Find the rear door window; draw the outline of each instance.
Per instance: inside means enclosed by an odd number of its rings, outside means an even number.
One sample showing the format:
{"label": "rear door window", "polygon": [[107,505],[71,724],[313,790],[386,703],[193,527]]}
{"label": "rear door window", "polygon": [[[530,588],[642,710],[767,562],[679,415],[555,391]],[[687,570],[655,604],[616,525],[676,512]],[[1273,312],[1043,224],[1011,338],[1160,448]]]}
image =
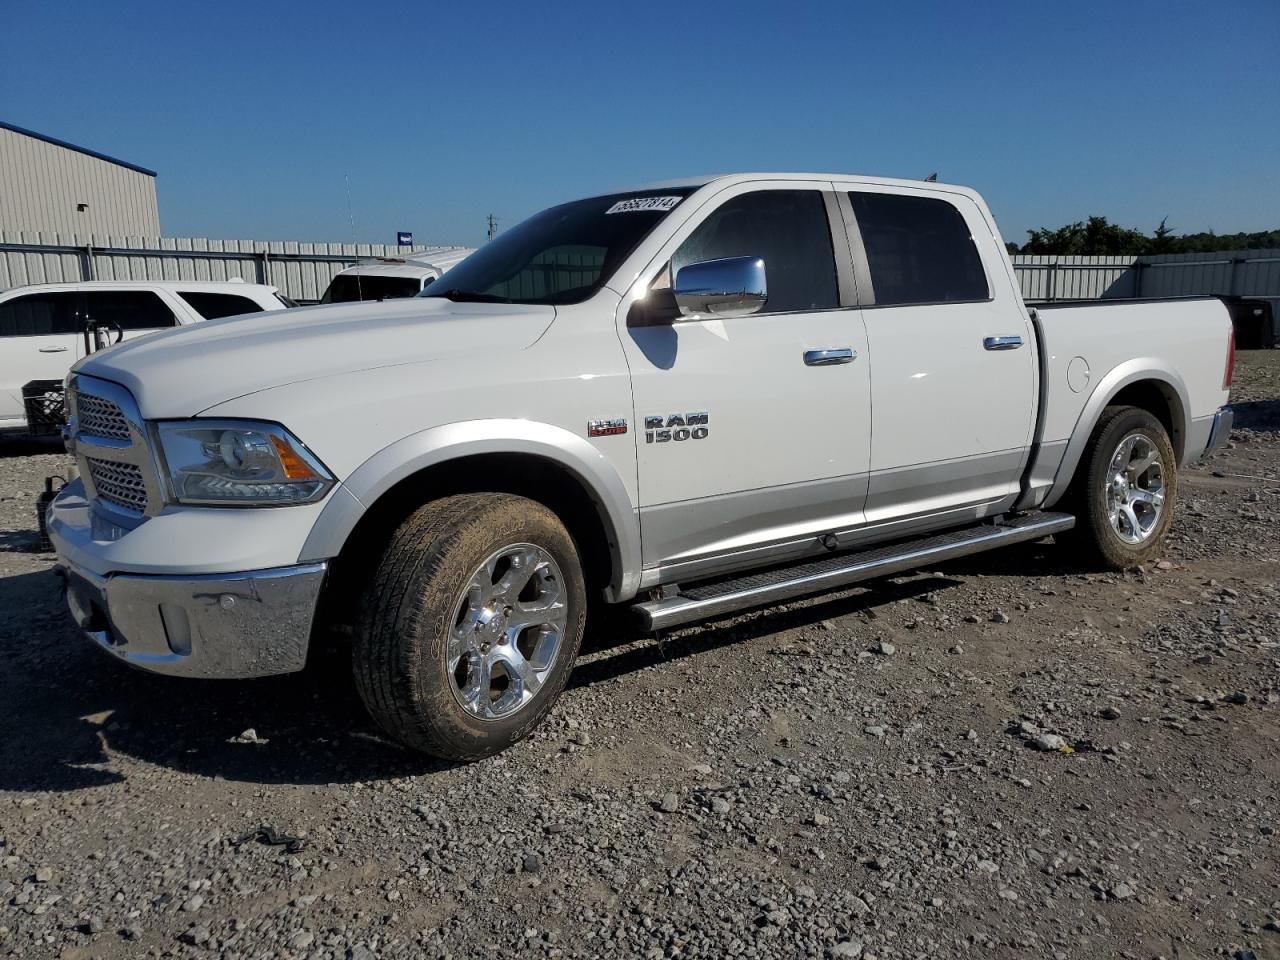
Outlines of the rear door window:
{"label": "rear door window", "polygon": [[0,304],[0,337],[19,337],[63,335],[80,333],[83,326],[79,319],[80,294],[75,292],[52,292],[31,294],[12,298]]}
{"label": "rear door window", "polygon": [[94,322],[117,325],[124,332],[177,326],[177,321],[172,311],[155,292],[144,290],[90,290],[85,292],[87,314]]}
{"label": "rear door window", "polygon": [[241,295],[209,292],[187,291],[177,291],[180,298],[205,319],[215,319],[242,314],[260,312],[264,309],[250,298]]}
{"label": "rear door window", "polygon": [[816,190],[762,190],[733,197],[711,213],[682,244],[671,260],[672,276],[691,263],[741,256],[759,257],[764,259],[768,298],[761,313],[779,313],[839,307],[837,276],[830,227],[822,194]]}
{"label": "rear door window", "polygon": [[982,261],[967,224],[959,210],[948,201],[930,197],[852,191],[849,195],[867,256],[876,306],[981,301],[989,299],[989,289]]}

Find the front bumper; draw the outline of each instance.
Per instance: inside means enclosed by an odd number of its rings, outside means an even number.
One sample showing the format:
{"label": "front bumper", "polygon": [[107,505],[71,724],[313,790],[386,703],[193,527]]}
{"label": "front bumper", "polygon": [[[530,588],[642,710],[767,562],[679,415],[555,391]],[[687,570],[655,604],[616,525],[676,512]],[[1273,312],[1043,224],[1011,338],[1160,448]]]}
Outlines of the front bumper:
{"label": "front bumper", "polygon": [[103,577],[67,564],[61,567],[67,579],[68,605],[78,625],[97,646],[128,664],[156,673],[197,678],[247,678],[299,671],[305,666],[313,617],[327,566],[319,563],[237,573],[188,576],[117,574]]}

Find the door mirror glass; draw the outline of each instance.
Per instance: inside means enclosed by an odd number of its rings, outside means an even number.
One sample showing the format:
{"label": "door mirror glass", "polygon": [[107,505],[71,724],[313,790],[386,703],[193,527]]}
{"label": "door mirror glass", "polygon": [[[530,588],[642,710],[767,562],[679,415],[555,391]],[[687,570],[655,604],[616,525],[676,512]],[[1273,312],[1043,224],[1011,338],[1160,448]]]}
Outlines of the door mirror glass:
{"label": "door mirror glass", "polygon": [[763,308],[768,298],[764,259],[759,257],[741,256],[688,264],[677,271],[674,281],[673,294],[682,318],[693,319],[741,317],[755,313]]}

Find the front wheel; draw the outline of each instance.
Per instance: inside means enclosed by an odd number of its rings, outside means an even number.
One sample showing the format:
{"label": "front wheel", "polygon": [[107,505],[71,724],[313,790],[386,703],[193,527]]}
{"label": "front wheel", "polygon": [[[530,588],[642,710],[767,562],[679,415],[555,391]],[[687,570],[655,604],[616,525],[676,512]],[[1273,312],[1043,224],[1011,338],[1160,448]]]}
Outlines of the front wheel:
{"label": "front wheel", "polygon": [[578,651],[585,623],[585,590],[577,550],[567,530],[552,512],[537,502],[507,494],[481,493],[447,497],[421,507],[396,530],[364,595],[352,652],[358,692],[377,723],[392,737],[410,747],[449,760],[473,760],[492,755],[520,740],[547,714],[566,683]]}
{"label": "front wheel", "polygon": [[1111,569],[1124,570],[1149,561],[1159,554],[1171,522],[1178,484],[1177,467],[1172,445],[1163,424],[1147,410],[1129,406],[1106,407],[1086,449],[1069,503],[1078,517],[1071,538],[1085,559]]}

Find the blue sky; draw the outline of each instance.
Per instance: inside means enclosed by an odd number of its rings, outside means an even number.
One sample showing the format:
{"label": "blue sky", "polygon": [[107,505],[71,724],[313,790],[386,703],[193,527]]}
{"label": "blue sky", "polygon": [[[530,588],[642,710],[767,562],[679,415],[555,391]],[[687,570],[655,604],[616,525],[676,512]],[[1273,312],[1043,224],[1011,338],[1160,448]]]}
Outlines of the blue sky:
{"label": "blue sky", "polygon": [[306,240],[350,240],[344,176],[349,175],[358,240],[393,242],[397,228],[414,230],[418,242],[480,242],[488,212],[506,226],[551,203],[604,189],[677,176],[733,170],[817,170],[942,179],[972,185],[984,192],[1007,238],[1022,242],[1028,227],[1060,224],[1097,213],[1149,232],[1165,215],[1178,231],[1280,228],[1280,1],[1042,3],[969,0],[862,3],[739,2],[341,3],[10,2],[0,34],[0,118],[158,170],[161,226],[165,235]]}

